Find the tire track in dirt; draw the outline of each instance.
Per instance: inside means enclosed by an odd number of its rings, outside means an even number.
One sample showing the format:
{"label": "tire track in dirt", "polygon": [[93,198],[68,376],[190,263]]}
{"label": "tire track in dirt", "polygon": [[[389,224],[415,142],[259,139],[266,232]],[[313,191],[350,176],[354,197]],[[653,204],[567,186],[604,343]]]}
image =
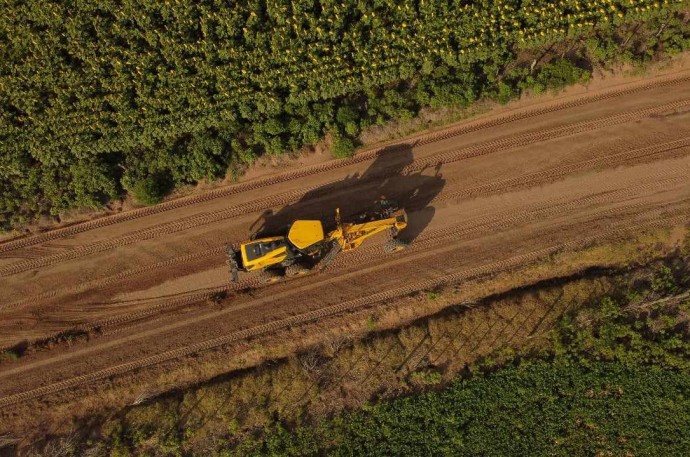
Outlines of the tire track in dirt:
{"label": "tire track in dirt", "polygon": [[677,150],[683,148],[690,147],[690,136],[669,142],[621,152],[604,157],[599,157],[580,162],[522,175],[517,177],[460,190],[446,195],[441,194],[437,198],[448,200],[463,198],[469,198],[517,187],[523,187],[530,184],[545,182],[567,176],[574,173],[594,169],[600,166],[620,166],[635,160]]}
{"label": "tire track in dirt", "polygon": [[549,103],[536,108],[528,107],[512,113],[501,115],[488,119],[479,119],[457,126],[452,126],[434,133],[414,135],[405,139],[399,143],[388,144],[363,151],[348,159],[330,162],[266,178],[221,188],[199,195],[179,198],[149,207],[136,209],[121,213],[104,217],[35,235],[11,240],[0,243],[0,253],[3,253],[92,230],[168,211],[225,197],[320,173],[334,170],[374,159],[383,152],[398,148],[429,144],[476,131],[526,119],[613,98],[630,95],[647,90],[682,83],[690,80],[690,75],[681,71],[679,75],[672,75],[635,83],[631,83],[621,88],[613,88],[597,94],[583,96],[567,101]]}
{"label": "tire track in dirt", "polygon": [[[290,192],[282,195],[266,197],[255,201],[218,211],[206,213],[136,231],[123,236],[76,247],[70,250],[34,259],[14,263],[0,268],[0,278],[101,252],[163,235],[167,235],[202,225],[220,221],[235,216],[261,210],[269,207],[287,204],[310,190],[324,186],[322,184],[308,189]],[[527,133],[482,143],[437,154],[404,168],[401,173],[406,173],[422,170],[433,162],[445,164],[480,156],[494,152],[523,146],[629,122],[656,114],[660,114],[690,105],[690,99],[685,99],[649,108],[636,110],[600,118]]]}
{"label": "tire track in dirt", "polygon": [[[446,194],[442,193],[431,203],[464,198],[470,198],[502,191],[514,187],[532,185],[566,176],[573,173],[591,169],[600,166],[621,165],[639,159],[652,156],[690,146],[690,136],[661,144],[656,144],[641,148],[624,151],[603,157],[598,157],[572,164],[523,175],[513,178],[473,187]],[[143,275],[152,271],[156,271],[176,265],[223,254],[225,250],[224,245],[200,252],[181,256],[133,269],[123,271],[104,278],[98,278],[72,287],[61,289],[55,289],[18,301],[4,305],[0,305],[0,311],[14,309],[34,305],[40,301],[71,293],[75,293],[106,286],[125,279]],[[238,239],[230,242],[236,242],[243,241]]]}
{"label": "tire track in dirt", "polygon": [[[579,200],[563,202],[562,198],[551,200],[545,205],[535,205],[518,213],[512,210],[496,215],[477,218],[462,225],[433,231],[421,236],[406,250],[406,254],[428,251],[439,246],[450,246],[467,241],[466,237],[484,232],[500,230],[513,227],[517,224],[546,216],[562,214],[580,206],[606,202],[615,196],[621,197],[634,196],[632,189],[621,189],[583,198]],[[106,326],[143,318],[169,307],[175,308],[189,305],[212,298],[215,294],[246,289],[255,289],[268,286],[266,280],[269,275],[257,275],[239,283],[222,286],[190,296],[156,305],[155,309],[139,311],[136,315],[124,315],[108,320],[101,321],[98,326],[100,332]],[[347,268],[369,263],[386,255],[385,247],[379,245],[366,247],[339,257],[324,271]],[[666,183],[685,182],[688,176],[680,176],[661,180],[635,187],[634,190],[641,191]],[[640,203],[624,206],[627,210],[645,205]],[[84,331],[94,330],[96,324],[79,328]],[[600,211],[601,215],[610,214],[611,210]],[[300,278],[285,278],[282,283]],[[320,272],[313,272],[301,278],[315,275]],[[396,257],[396,264],[405,258]],[[665,174],[659,174],[653,178],[662,178]],[[451,242],[458,239],[458,243]],[[388,266],[389,262],[381,267]]]}
{"label": "tire track in dirt", "polygon": [[34,295],[26,299],[6,304],[7,305],[0,305],[0,311],[5,311],[15,309],[19,309],[36,304],[41,301],[63,295],[77,293],[106,286],[131,277],[141,276],[152,271],[156,271],[176,265],[219,255],[225,253],[225,246],[220,246],[203,251],[176,257],[137,268],[125,270],[113,275],[102,277],[73,286],[60,289],[56,288],[43,293]]}
{"label": "tire track in dirt", "polygon": [[426,290],[496,272],[518,267],[528,262],[532,262],[566,249],[575,249],[614,235],[620,235],[645,228],[662,227],[686,221],[688,216],[680,216],[672,218],[605,232],[600,234],[557,244],[544,248],[443,276],[438,278],[420,281],[401,287],[384,291],[267,323],[157,354],[78,376],[61,381],[0,398],[0,407],[6,407],[119,375],[165,362],[176,360],[197,353],[221,347],[234,342],[264,335],[294,326],[306,324],[321,319],[335,316],[347,312],[353,312],[384,301],[403,297],[420,290]]}
{"label": "tire track in dirt", "polygon": [[[522,208],[518,212],[514,209],[495,215],[476,218],[464,224],[447,229],[436,230],[432,232],[411,244],[408,249],[412,252],[427,250],[439,245],[448,245],[448,242],[463,236],[472,235],[483,232],[501,230],[544,217],[553,216],[566,213],[578,207],[608,202],[613,198],[632,198],[640,192],[657,187],[661,185],[687,181],[690,176],[690,168],[681,176],[662,178],[667,174],[660,174],[650,178],[659,180],[630,188],[607,191],[568,202],[563,198],[552,199],[543,204]],[[381,257],[385,252],[385,248],[381,246],[371,246],[353,252],[341,257],[342,261],[338,263],[337,259],[323,271],[358,265]],[[628,209],[642,207],[644,202],[624,206]],[[607,214],[613,212],[609,209],[594,214]]]}
{"label": "tire track in dirt", "polygon": [[[436,230],[421,236],[400,256],[396,256],[393,261],[397,263],[405,260],[405,255],[427,251],[429,256],[433,254],[433,249],[439,246],[451,247],[467,241],[467,237],[484,232],[494,232],[514,227],[518,224],[545,217],[567,213],[576,208],[609,201],[613,198],[633,197],[646,190],[666,184],[686,181],[690,175],[690,168],[681,176],[661,178],[667,174],[659,174],[650,178],[654,181],[632,188],[618,189],[589,196],[573,201],[567,201],[563,198],[553,199],[544,203],[522,209],[518,212],[511,210],[495,215],[476,218],[463,224],[445,229]],[[238,283],[222,285],[175,299],[165,301],[134,313],[129,313],[76,327],[80,331],[112,335],[125,329],[121,328],[103,331],[108,327],[124,324],[149,317],[162,311],[180,308],[209,300],[217,295],[245,289],[257,289],[268,285],[266,281],[267,275],[257,275]],[[355,266],[369,263],[386,255],[385,248],[379,245],[363,248],[338,258],[323,271],[341,270]],[[644,202],[625,206],[625,210],[645,206]],[[611,213],[612,209],[606,209],[596,214],[606,215]],[[304,278],[320,273],[313,272],[299,278]],[[380,265],[381,269],[390,265],[390,261]],[[298,278],[285,278],[281,283],[287,282]]]}

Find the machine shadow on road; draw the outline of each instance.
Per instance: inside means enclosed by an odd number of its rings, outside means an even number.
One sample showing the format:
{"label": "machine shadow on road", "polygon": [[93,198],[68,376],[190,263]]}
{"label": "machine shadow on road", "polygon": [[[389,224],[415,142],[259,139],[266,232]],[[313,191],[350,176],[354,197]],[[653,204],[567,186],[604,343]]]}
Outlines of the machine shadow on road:
{"label": "machine shadow on road", "polygon": [[347,176],[342,180],[324,185],[308,192],[296,203],[283,207],[276,211],[269,209],[250,227],[250,235],[257,237],[275,236],[284,234],[292,221],[299,219],[321,220],[326,230],[335,229],[335,212],[339,207],[343,222],[373,209],[378,201],[382,199],[396,202],[398,207],[405,209],[408,214],[408,227],[399,234],[398,239],[410,243],[420,235],[429,224],[434,216],[435,208],[429,205],[445,186],[445,180],[440,173],[441,163],[418,164],[414,162],[411,145],[406,144],[384,149],[366,171]]}

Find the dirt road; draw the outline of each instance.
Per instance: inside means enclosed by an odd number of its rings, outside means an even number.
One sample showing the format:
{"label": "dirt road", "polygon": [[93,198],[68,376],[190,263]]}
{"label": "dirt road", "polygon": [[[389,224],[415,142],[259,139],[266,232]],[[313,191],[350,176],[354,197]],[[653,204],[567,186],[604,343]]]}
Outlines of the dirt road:
{"label": "dirt road", "polygon": [[[635,81],[496,112],[452,127],[363,152],[350,159],[297,166],[214,191],[0,244],[0,347],[26,353],[17,360],[0,362],[0,407],[6,408],[43,396],[232,343],[239,340],[429,288],[510,267],[568,247],[575,248],[607,236],[623,236],[636,227],[684,224],[690,217],[690,72],[678,72],[652,80]],[[263,287],[261,275],[246,275],[239,285],[230,285],[224,255],[225,243],[239,241],[257,231],[278,231],[296,217],[332,220],[338,206],[345,219],[371,206],[381,196],[396,200],[409,211],[409,227],[402,234],[411,247],[401,253],[385,254],[383,236],[366,244],[359,250],[341,255],[324,272]]]}

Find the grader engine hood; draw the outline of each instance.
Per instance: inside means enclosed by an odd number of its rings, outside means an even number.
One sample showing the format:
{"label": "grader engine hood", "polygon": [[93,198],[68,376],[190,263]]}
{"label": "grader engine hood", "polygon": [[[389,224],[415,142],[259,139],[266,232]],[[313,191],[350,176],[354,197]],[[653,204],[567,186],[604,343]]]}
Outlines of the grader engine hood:
{"label": "grader engine hood", "polygon": [[324,238],[324,233],[321,221],[315,220],[298,220],[293,223],[288,234],[288,239],[290,243],[298,249],[303,250],[323,240]]}

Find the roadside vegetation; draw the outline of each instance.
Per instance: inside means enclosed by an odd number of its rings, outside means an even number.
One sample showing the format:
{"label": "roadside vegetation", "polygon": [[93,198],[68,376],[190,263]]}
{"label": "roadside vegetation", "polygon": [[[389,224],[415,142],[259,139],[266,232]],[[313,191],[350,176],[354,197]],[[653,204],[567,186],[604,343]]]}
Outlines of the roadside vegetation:
{"label": "roadside vegetation", "polygon": [[550,363],[541,361],[517,367],[509,366],[493,374],[456,382],[444,390],[367,407],[364,411],[336,418],[313,428],[300,428],[295,434],[277,426],[263,442],[248,444],[233,452],[221,452],[220,455],[261,455],[284,456],[328,455],[487,455],[500,456],[523,455],[579,456],[592,455],[683,455],[690,445],[690,400],[686,394],[690,388],[690,377],[685,373],[638,366],[628,367],[621,363]]}
{"label": "roadside vegetation", "polygon": [[12,0],[5,5],[0,27],[0,229],[16,228],[40,215],[57,216],[68,208],[101,206],[130,192],[142,204],[155,204],[177,186],[236,175],[259,155],[302,150],[327,138],[336,157],[351,155],[363,130],[394,120],[411,119],[424,107],[468,106],[481,97],[506,102],[525,91],[542,92],[589,79],[593,68],[620,63],[644,64],[662,55],[681,52],[690,46],[686,0],[516,1],[388,1],[376,2],[300,0],[288,3],[272,0],[243,1],[230,7],[224,2],[173,2],[149,1],[55,2]]}
{"label": "roadside vegetation", "polygon": [[[689,391],[690,367],[690,263],[686,247],[661,261],[620,270],[597,270],[573,277],[553,280],[470,303],[462,303],[401,328],[372,332],[364,339],[334,335],[292,357],[220,377],[196,388],[159,395],[145,390],[132,406],[104,418],[88,418],[67,441],[74,456],[88,451],[95,455],[396,455],[473,454],[503,455],[524,454],[603,455],[675,455],[690,444],[683,438],[690,435]],[[420,300],[447,300],[452,291],[436,290],[420,294]]]}
{"label": "roadside vegetation", "polygon": [[[566,314],[550,334],[547,345],[537,350],[488,356],[469,366],[460,378],[441,390],[366,406],[362,410],[291,431],[277,423],[263,439],[245,442],[235,450],[220,453],[226,455],[561,455],[684,455],[690,445],[690,296],[649,302],[633,292],[617,298],[607,296],[577,311]],[[652,293],[676,293],[678,289],[667,268],[663,266],[652,283]]]}

